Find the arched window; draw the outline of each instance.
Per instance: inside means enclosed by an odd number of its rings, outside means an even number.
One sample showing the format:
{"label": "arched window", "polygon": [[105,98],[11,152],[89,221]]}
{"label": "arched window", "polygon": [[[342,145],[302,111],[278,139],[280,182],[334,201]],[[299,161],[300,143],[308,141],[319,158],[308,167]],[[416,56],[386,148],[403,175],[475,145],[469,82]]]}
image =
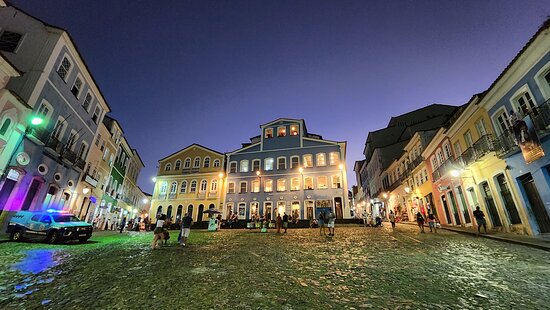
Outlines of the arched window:
{"label": "arched window", "polygon": [[191,158],[187,157],[189,158],[186,158],[184,164],[184,168],[190,168],[191,166]]}
{"label": "arched window", "polygon": [[172,182],[171,185],[170,189],[170,193],[176,193],[177,191],[177,182]]}
{"label": "arched window", "polygon": [[179,205],[177,209],[176,218],[176,220],[180,220],[182,217],[183,206],[181,205]]}
{"label": "arched window", "polygon": [[[160,193],[163,194],[165,194],[167,190],[167,183],[163,182],[161,185],[160,189]],[[116,180],[115,182],[115,187],[116,185]]]}
{"label": "arched window", "polygon": [[163,207],[162,206],[159,206],[157,210],[157,218],[161,213],[162,215]]}
{"label": "arched window", "polygon": [[169,205],[167,209],[167,219],[170,219],[172,215],[172,205]]}
{"label": "arched window", "polygon": [[190,189],[189,192],[191,193],[195,193],[196,191],[197,186],[197,182],[196,180],[192,180],[190,185]]}
{"label": "arched window", "polygon": [[196,168],[200,167],[201,159],[200,157],[195,157],[193,167]]}
{"label": "arched window", "polygon": [[207,182],[206,180],[202,180],[200,186],[200,192],[205,192],[207,189]]}
{"label": "arched window", "polygon": [[204,162],[204,163],[203,167],[205,168],[209,168],[210,166],[210,157],[205,157]]}
{"label": "arched window", "polygon": [[180,191],[180,193],[186,193],[187,189],[187,181],[182,181]]}
{"label": "arched window", "polygon": [[10,118],[6,118],[3,123],[1,127],[0,128],[0,135],[3,136],[5,135],[12,122]]}
{"label": "arched window", "polygon": [[171,171],[171,164],[169,163],[165,165],[165,171]]}
{"label": "arched window", "polygon": [[177,159],[179,160],[176,160],[174,168],[174,170],[180,170],[181,166],[181,160]]}
{"label": "arched window", "polygon": [[213,179],[211,182],[211,190],[209,191],[213,192],[216,192],[217,190],[217,185],[218,181],[217,179]]}
{"label": "arched window", "polygon": [[213,167],[220,167],[220,161],[219,159],[215,159],[213,163]]}

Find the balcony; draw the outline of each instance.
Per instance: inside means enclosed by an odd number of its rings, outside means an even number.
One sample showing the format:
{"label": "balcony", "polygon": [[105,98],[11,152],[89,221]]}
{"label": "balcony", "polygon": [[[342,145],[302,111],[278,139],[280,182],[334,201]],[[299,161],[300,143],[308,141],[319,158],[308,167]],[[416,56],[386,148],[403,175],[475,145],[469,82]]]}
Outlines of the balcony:
{"label": "balcony", "polygon": [[47,141],[45,145],[46,148],[50,149],[56,153],[57,154],[61,154],[63,145],[60,140],[53,136],[50,136]]}
{"label": "balcony", "polygon": [[462,157],[459,157],[456,159],[449,157],[446,161],[441,164],[432,174],[433,182],[435,182],[438,180],[450,171],[454,169],[463,169],[464,167],[464,163]]}
{"label": "balcony", "polygon": [[28,129],[27,137],[33,141],[38,144],[44,145],[46,144],[50,137],[51,132],[45,129],[41,128],[32,128]]}
{"label": "balcony", "polygon": [[193,174],[198,173],[200,172],[200,168],[183,168],[182,170],[182,174]]}
{"label": "balcony", "polygon": [[[541,139],[550,133],[550,99],[540,105],[524,113],[518,113],[518,119],[522,119],[528,115],[530,116],[539,139]],[[519,149],[514,129],[513,128],[507,130],[499,136],[497,138],[495,142],[497,155],[502,158],[507,156],[514,152],[518,151]]]}
{"label": "balcony", "polygon": [[97,187],[98,182],[95,178],[88,174],[84,174],[82,178],[82,182],[83,181],[87,183],[91,186],[95,188],[96,187]]}
{"label": "balcony", "polygon": [[177,193],[169,193],[168,198],[169,199],[176,199],[177,195]]}
{"label": "balcony", "polygon": [[73,164],[76,162],[77,158],[77,156],[75,152],[70,149],[66,148],[65,148],[62,153],[62,157],[68,161],[72,164]]}
{"label": "balcony", "polygon": [[208,197],[209,199],[216,198],[217,198],[217,194],[219,194],[215,191],[216,192],[208,192]]}
{"label": "balcony", "polygon": [[462,159],[462,163],[467,166],[481,159],[485,155],[491,152],[496,150],[496,144],[494,139],[492,135],[487,134],[483,136],[474,143],[471,147],[467,149],[461,154],[460,158]]}
{"label": "balcony", "polygon": [[74,164],[74,166],[78,168],[82,171],[83,171],[86,165],[86,162],[81,158],[77,158]]}
{"label": "balcony", "polygon": [[206,192],[200,192],[197,194],[197,198],[200,199],[205,199],[206,195]]}

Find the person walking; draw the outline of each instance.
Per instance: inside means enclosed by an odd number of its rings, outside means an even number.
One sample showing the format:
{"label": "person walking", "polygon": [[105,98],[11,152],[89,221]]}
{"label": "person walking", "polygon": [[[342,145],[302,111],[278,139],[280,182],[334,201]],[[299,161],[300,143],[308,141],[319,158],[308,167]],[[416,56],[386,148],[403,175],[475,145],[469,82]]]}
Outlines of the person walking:
{"label": "person walking", "polygon": [[392,227],[392,231],[395,231],[396,220],[395,213],[394,215],[393,210],[390,210],[389,219],[390,222]]}
{"label": "person walking", "polygon": [[166,219],[166,215],[165,214],[161,214],[158,218],[156,224],[156,226],[153,233],[154,233],[154,237],[152,243],[152,249],[157,249],[157,242],[160,238],[161,242],[164,240],[163,229],[164,224]]}
{"label": "person walking", "polygon": [[287,212],[285,212],[282,219],[283,229],[284,227],[284,233],[287,233],[289,218],[289,216],[285,213]]}
{"label": "person walking", "polygon": [[319,220],[318,220],[320,231],[320,235],[322,235],[322,234],[326,236],[325,227],[325,216],[326,218],[325,212],[320,212],[319,216]]}
{"label": "person walking", "polygon": [[189,213],[185,213],[185,214],[182,220],[181,231],[181,237],[180,242],[181,246],[185,247],[187,244],[187,240],[189,236],[190,232],[190,225],[191,227],[193,221]]}
{"label": "person walking", "polygon": [[122,233],[125,227],[126,223],[126,217],[124,217],[120,226],[120,233]]}
{"label": "person walking", "polygon": [[276,223],[277,233],[280,233],[281,231],[282,222],[282,218],[281,217],[279,212],[276,218]]}
{"label": "person walking", "polygon": [[433,213],[431,211],[428,215],[428,222],[430,230],[430,232],[434,232],[437,233],[437,219]]}
{"label": "person walking", "polygon": [[329,215],[328,216],[328,222],[327,227],[328,225],[329,236],[334,236],[335,228],[335,221],[336,217],[333,211],[331,210]]}
{"label": "person walking", "polygon": [[487,232],[487,227],[484,213],[481,211],[479,205],[474,212],[473,213],[473,214],[476,219],[478,227],[478,236],[481,232],[481,226],[483,226],[486,234]]}
{"label": "person walking", "polygon": [[421,233],[424,233],[424,224],[425,220],[421,212],[417,212],[416,215],[416,220],[419,227]]}

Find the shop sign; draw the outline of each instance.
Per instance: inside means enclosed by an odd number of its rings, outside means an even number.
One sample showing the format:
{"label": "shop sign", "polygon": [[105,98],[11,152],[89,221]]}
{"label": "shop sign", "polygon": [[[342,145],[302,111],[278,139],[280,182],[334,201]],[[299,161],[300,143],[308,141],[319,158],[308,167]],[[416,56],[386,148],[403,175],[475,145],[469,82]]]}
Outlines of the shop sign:
{"label": "shop sign", "polygon": [[545,154],[537,135],[530,115],[528,115],[524,118],[516,122],[513,127],[514,135],[517,143],[520,147],[523,156],[526,163],[529,164],[545,156]]}

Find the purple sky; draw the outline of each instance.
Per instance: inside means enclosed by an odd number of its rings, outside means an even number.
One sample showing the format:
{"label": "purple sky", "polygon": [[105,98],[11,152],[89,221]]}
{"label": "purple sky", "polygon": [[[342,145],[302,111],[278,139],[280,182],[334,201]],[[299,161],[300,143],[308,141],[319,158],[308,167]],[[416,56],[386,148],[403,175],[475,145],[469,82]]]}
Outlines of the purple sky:
{"label": "purple sky", "polygon": [[432,103],[463,104],[472,94],[486,89],[550,14],[550,1],[464,1],[229,1],[154,1],[12,0],[15,5],[50,23],[68,29],[91,69],[113,111],[111,115],[120,121],[131,145],[138,150],[146,165],[141,173],[139,183],[143,190],[152,192],[151,177],[156,174],[157,160],[190,144],[197,143],[223,152],[233,150],[259,133],[259,125],[279,117],[304,118],[310,131],[327,139],[348,141],[348,176],[350,188],[354,183],[353,162],[363,158],[362,151],[367,133],[386,126],[389,118]]}

